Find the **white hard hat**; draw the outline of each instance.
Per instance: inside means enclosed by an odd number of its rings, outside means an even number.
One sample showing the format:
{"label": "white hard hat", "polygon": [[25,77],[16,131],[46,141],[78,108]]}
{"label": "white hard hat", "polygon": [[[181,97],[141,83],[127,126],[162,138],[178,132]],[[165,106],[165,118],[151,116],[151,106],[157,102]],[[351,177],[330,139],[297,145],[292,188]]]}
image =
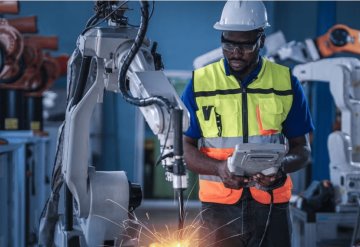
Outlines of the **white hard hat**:
{"label": "white hard hat", "polygon": [[225,5],[223,9],[220,21],[219,21],[214,24],[214,28],[218,30],[225,31],[248,31],[255,30],[261,28],[265,28],[270,26],[267,19],[267,13],[266,9],[264,5],[261,1],[252,1],[232,0],[228,0]]}

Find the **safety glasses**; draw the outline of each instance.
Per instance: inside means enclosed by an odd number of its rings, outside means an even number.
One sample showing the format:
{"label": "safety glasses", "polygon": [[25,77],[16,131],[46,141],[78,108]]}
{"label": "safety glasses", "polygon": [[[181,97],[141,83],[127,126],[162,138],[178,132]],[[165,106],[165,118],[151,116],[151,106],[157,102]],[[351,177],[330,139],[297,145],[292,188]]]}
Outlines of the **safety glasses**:
{"label": "safety glasses", "polygon": [[259,41],[262,36],[262,34],[260,34],[256,39],[254,42],[248,42],[240,43],[231,41],[226,39],[222,36],[221,37],[222,47],[224,51],[232,53],[235,52],[236,47],[240,52],[246,53],[250,53],[254,52],[257,47],[259,43]]}

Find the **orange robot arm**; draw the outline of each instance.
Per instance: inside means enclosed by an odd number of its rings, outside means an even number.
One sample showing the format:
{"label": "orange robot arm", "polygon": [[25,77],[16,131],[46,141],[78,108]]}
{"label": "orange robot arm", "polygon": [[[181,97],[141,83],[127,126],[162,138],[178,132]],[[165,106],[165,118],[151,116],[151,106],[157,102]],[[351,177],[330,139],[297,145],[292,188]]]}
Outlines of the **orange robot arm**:
{"label": "orange robot arm", "polygon": [[334,54],[334,53],[345,52],[356,54],[360,54],[360,30],[353,29],[345,25],[337,24],[331,28],[323,35],[315,39],[316,45],[321,56],[324,57],[328,57]]}

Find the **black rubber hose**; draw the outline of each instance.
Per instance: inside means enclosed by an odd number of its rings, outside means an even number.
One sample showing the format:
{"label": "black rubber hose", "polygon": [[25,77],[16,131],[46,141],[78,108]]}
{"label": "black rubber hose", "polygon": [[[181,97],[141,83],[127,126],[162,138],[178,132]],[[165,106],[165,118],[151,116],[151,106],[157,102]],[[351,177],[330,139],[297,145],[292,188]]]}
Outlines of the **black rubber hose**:
{"label": "black rubber hose", "polygon": [[141,12],[142,14],[140,27],[134,42],[124,61],[118,78],[119,86],[122,95],[125,101],[131,104],[138,106],[148,106],[154,104],[160,105],[165,107],[169,112],[172,107],[171,103],[165,98],[160,96],[157,96],[145,98],[137,98],[130,95],[127,88],[126,84],[126,74],[130,65],[140,48],[142,44],[145,37],[148,25],[149,17],[149,3],[146,1],[140,1],[141,5]]}

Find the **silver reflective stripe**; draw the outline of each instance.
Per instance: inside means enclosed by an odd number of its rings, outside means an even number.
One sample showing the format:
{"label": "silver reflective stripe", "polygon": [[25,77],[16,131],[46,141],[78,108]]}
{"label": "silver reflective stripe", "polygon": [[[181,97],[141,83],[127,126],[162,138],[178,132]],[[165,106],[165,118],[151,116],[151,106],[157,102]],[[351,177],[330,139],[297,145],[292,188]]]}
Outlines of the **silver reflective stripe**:
{"label": "silver reflective stripe", "polygon": [[[233,148],[238,144],[243,143],[243,138],[241,137],[217,137],[213,138],[201,138],[199,143],[200,147],[215,148]],[[249,136],[248,139],[249,143],[280,143],[284,144],[284,136],[280,133],[276,134],[270,135]]]}
{"label": "silver reflective stripe", "polygon": [[218,182],[222,182],[221,178],[217,176],[209,175],[199,175],[199,179],[211,181]]}

